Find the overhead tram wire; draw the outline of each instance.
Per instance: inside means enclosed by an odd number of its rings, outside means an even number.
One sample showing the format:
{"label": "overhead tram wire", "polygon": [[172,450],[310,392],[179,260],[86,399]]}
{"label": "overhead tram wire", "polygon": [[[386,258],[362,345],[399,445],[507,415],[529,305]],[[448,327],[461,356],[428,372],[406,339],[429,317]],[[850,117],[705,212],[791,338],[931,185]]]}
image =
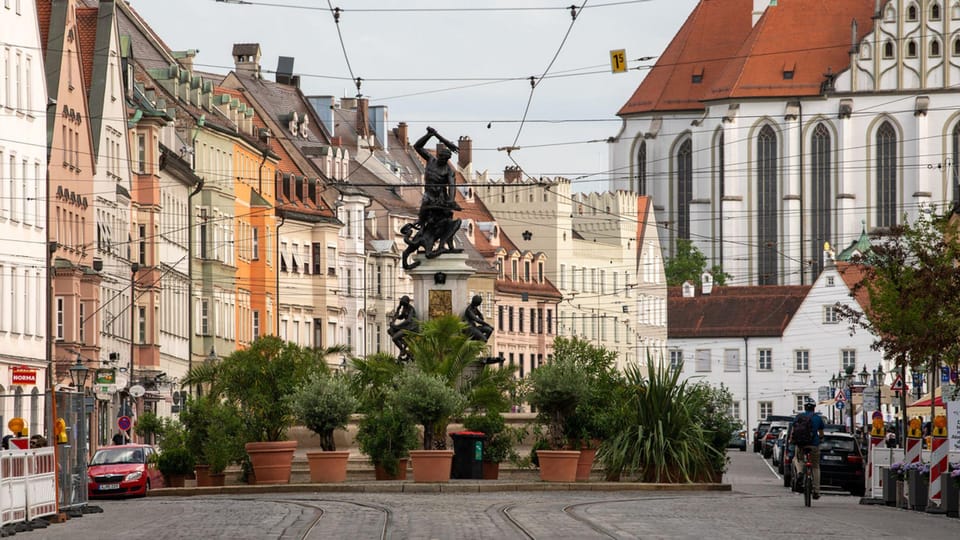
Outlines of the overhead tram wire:
{"label": "overhead tram wire", "polygon": [[[345,9],[337,8],[340,12],[363,13],[403,13],[420,14],[427,13],[506,12],[553,11],[570,10],[569,6],[515,6],[513,7],[463,7],[401,8],[351,8]],[[328,9],[315,6],[245,0],[214,0],[215,2],[242,5],[247,5],[261,7],[289,9],[297,9],[313,11],[327,11]],[[620,0],[592,5],[589,9],[595,9],[653,2],[653,0]]]}

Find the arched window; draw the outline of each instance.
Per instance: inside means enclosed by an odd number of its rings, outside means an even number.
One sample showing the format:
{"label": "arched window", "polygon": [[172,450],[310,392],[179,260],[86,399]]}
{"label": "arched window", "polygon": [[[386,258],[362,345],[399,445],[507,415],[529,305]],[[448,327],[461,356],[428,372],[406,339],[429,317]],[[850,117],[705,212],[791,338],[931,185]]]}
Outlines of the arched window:
{"label": "arched window", "polygon": [[907,21],[917,21],[918,17],[918,10],[916,4],[911,4],[907,9]]}
{"label": "arched window", "polygon": [[812,232],[811,239],[812,245],[811,252],[814,263],[814,276],[819,276],[824,264],[823,255],[823,248],[824,242],[833,241],[832,234],[831,180],[832,176],[831,159],[831,136],[825,124],[819,123],[813,131],[811,150],[811,198]]}
{"label": "arched window", "polygon": [[758,269],[757,284],[762,285],[778,285],[778,270],[777,266],[778,250],[778,204],[778,175],[777,138],[773,129],[768,125],[761,128],[757,140],[757,158],[756,162],[757,180],[757,211]]}
{"label": "arched window", "polygon": [[907,41],[906,50],[906,57],[911,58],[915,58],[917,55],[917,43],[913,40]]}
{"label": "arched window", "polygon": [[866,43],[862,43],[860,46],[860,59],[867,60],[871,58],[871,49],[870,45]]}
{"label": "arched window", "polygon": [[690,239],[690,205],[692,198],[693,181],[692,176],[692,141],[688,137],[680,146],[676,156],[677,168],[677,219],[675,230],[677,239]]}
{"label": "arched window", "polygon": [[888,40],[884,45],[883,54],[883,59],[892,59],[894,56],[894,47],[893,42]]}
{"label": "arched window", "polygon": [[897,155],[896,145],[897,141],[896,133],[890,122],[884,122],[878,129],[876,137],[876,174],[877,180],[876,191],[877,227],[889,227],[897,224],[896,207]]}
{"label": "arched window", "polygon": [[951,11],[951,18],[954,19],[960,19],[960,2],[955,2],[952,4]]}
{"label": "arched window", "polygon": [[723,211],[723,207],[722,198],[726,195],[725,190],[725,165],[724,134],[721,129],[717,138],[717,187],[720,199],[717,203],[719,223],[717,229],[717,233],[719,237],[718,248],[719,264],[722,265],[724,260]]}
{"label": "arched window", "polygon": [[930,41],[930,57],[940,57],[940,45],[939,41],[935,38]]}
{"label": "arched window", "polygon": [[884,22],[895,22],[896,16],[896,9],[891,5],[885,10]]}
{"label": "arched window", "polygon": [[940,5],[935,1],[930,8],[930,20],[940,20],[941,16],[941,10]]}
{"label": "arched window", "polygon": [[958,167],[958,161],[960,161],[960,123],[957,123],[952,132],[952,160],[951,164],[952,194],[952,200],[955,202],[960,202],[960,167]]}
{"label": "arched window", "polygon": [[952,51],[953,56],[960,56],[960,37],[958,37],[954,39],[952,48],[953,52]]}
{"label": "arched window", "polygon": [[645,141],[641,141],[637,156],[637,166],[636,183],[632,191],[639,195],[647,195],[647,150]]}

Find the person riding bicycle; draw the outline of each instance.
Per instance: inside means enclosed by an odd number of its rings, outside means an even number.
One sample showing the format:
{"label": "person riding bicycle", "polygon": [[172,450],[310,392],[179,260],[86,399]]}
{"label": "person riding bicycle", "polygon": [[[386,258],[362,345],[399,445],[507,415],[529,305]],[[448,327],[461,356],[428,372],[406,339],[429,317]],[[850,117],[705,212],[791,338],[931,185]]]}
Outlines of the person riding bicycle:
{"label": "person riding bicycle", "polygon": [[[794,422],[794,427],[790,442],[797,445],[794,461],[795,478],[799,478],[805,465],[803,458],[805,451],[809,451],[813,474],[813,498],[817,500],[820,496],[820,451],[819,446],[825,425],[822,417],[815,412],[815,403],[808,402],[804,404],[804,412],[798,414]],[[801,426],[809,424],[810,434],[797,433],[802,430]],[[802,440],[808,438],[810,440]]]}

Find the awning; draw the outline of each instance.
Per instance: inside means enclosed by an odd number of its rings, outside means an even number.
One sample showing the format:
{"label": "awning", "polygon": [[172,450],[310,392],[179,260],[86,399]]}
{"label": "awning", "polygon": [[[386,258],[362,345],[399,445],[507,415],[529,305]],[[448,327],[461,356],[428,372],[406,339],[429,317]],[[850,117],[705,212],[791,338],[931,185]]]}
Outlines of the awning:
{"label": "awning", "polygon": [[[931,407],[931,400],[928,396],[927,398],[922,399],[908,405],[908,407]],[[938,395],[932,405],[943,408],[944,404],[942,400],[942,396]]]}

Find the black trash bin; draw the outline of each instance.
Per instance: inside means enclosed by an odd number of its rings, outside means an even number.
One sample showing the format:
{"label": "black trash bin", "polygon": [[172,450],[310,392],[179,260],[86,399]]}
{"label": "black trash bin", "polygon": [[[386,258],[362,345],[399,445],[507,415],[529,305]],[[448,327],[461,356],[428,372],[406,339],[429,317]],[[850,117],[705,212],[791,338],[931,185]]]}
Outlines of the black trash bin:
{"label": "black trash bin", "polygon": [[482,479],[483,446],[486,435],[481,432],[462,431],[450,434],[453,440],[454,454],[452,465],[451,478],[458,479]]}

